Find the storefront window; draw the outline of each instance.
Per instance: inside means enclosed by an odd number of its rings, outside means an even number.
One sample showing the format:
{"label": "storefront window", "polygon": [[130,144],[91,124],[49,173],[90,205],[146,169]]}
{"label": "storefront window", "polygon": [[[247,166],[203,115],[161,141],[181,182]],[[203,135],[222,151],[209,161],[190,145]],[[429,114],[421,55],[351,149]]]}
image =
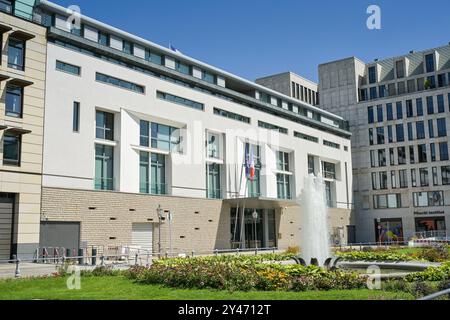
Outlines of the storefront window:
{"label": "storefront window", "polygon": [[403,242],[404,238],[402,220],[400,219],[383,219],[375,221],[376,231],[376,236],[377,242],[384,243],[399,242]]}

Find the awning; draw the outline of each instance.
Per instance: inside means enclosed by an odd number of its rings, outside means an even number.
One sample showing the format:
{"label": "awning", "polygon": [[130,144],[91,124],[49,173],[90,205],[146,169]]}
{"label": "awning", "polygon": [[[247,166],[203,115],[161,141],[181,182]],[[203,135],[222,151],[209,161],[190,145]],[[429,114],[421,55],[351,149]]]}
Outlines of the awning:
{"label": "awning", "polygon": [[6,25],[0,24],[0,34],[3,34],[10,31],[11,29],[12,31],[12,28]]}
{"label": "awning", "polygon": [[295,207],[300,205],[294,200],[272,199],[274,198],[256,197],[258,198],[246,198],[226,199],[223,201],[233,207],[241,207],[245,206],[246,208],[257,209],[269,209],[269,210],[285,208],[290,207]]}
{"label": "awning", "polygon": [[10,36],[14,38],[19,39],[25,41],[31,40],[31,39],[35,38],[35,35],[29,33],[21,30],[17,30],[13,32],[12,32]]}
{"label": "awning", "polygon": [[32,133],[32,131],[30,130],[24,129],[22,128],[10,127],[6,129],[6,132],[15,134],[19,135],[23,135]]}
{"label": "awning", "polygon": [[7,80],[10,78],[8,75],[2,74],[0,72],[0,82]]}
{"label": "awning", "polygon": [[33,82],[22,79],[16,78],[9,80],[8,83],[9,84],[21,87],[26,87],[34,84]]}
{"label": "awning", "polygon": [[6,130],[8,127],[4,125],[0,125],[0,131]]}

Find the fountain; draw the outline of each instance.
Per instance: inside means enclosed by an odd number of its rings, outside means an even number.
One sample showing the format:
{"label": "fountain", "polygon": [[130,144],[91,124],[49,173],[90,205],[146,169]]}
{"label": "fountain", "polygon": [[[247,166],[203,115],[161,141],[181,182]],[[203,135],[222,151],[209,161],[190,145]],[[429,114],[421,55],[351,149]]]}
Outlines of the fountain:
{"label": "fountain", "polygon": [[[301,218],[302,224],[300,233],[301,255],[295,260],[299,263],[306,265],[305,261],[317,266],[322,265],[328,267],[332,261],[331,256],[328,222],[328,210],[326,201],[325,184],[321,174],[317,178],[312,174],[305,178],[305,186],[301,196],[300,203],[302,216]],[[335,265],[337,261],[332,264]]]}

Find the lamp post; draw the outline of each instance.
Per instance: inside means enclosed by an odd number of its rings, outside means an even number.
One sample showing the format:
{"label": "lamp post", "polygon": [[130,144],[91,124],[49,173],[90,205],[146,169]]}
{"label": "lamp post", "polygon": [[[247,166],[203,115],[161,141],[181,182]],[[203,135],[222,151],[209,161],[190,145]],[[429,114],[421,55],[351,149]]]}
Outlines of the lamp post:
{"label": "lamp post", "polygon": [[158,251],[158,256],[160,259],[161,255],[161,234],[162,228],[161,228],[163,217],[164,219],[164,213],[162,207],[161,209],[161,205],[158,205],[157,212],[159,224],[159,232]]}
{"label": "lamp post", "polygon": [[256,250],[258,249],[257,234],[257,224],[258,216],[258,212],[255,210],[252,215],[253,216],[254,224],[254,238]]}

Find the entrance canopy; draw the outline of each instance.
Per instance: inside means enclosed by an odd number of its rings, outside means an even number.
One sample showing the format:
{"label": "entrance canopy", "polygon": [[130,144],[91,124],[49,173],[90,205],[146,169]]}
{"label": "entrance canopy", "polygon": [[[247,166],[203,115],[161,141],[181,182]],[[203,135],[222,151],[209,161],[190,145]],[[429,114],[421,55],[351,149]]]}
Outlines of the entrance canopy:
{"label": "entrance canopy", "polygon": [[224,202],[228,204],[232,207],[238,207],[238,205],[241,209],[244,205],[246,208],[259,209],[272,209],[270,210],[276,209],[299,206],[297,202],[292,200],[277,199],[261,197],[254,198],[243,198],[229,199],[225,199]]}

